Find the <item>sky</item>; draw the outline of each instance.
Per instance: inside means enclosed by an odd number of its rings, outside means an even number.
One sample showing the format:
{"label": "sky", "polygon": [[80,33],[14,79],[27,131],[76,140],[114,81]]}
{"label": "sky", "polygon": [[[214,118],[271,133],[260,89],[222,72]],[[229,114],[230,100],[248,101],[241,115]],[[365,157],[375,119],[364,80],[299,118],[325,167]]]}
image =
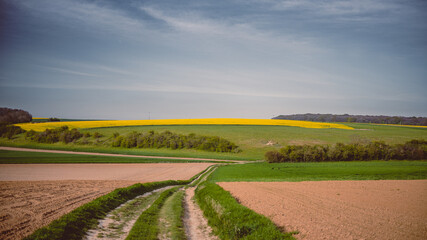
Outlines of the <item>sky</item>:
{"label": "sky", "polygon": [[0,107],[19,108],[30,112],[35,117],[50,117],[92,119],[166,119],[193,118],[270,118],[282,114],[313,113],[358,114],[404,116],[427,116],[427,0],[269,0],[169,0],[165,1],[107,0],[0,0]]}

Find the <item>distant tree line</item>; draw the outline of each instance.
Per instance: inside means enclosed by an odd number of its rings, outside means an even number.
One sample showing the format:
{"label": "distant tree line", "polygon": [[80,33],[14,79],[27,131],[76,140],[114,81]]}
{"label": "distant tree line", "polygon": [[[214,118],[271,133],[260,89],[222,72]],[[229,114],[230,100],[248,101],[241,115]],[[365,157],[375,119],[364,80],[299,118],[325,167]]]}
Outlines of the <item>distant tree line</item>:
{"label": "distant tree line", "polygon": [[145,133],[139,133],[134,131],[125,136],[121,136],[117,133],[113,135],[114,139],[112,143],[112,147],[139,148],[152,148],[189,149],[194,149],[217,152],[240,152],[239,148],[233,143],[225,139],[215,136],[207,136],[197,135],[193,133],[188,135],[177,134],[169,131],[158,133],[154,131],[150,131]]}
{"label": "distant tree line", "polygon": [[348,144],[338,143],[333,146],[325,145],[290,145],[280,149],[279,151],[270,151],[266,152],[265,157],[266,161],[271,163],[286,162],[315,162],[338,161],[356,161],[379,160],[422,160],[427,158],[427,141],[423,140],[412,140],[402,144],[389,145],[381,141],[376,141],[365,144],[353,143],[355,144]]}
{"label": "distant tree line", "polygon": [[50,122],[58,122],[61,120],[58,118],[54,117],[50,117],[50,119],[49,117],[47,121]]}
{"label": "distant tree line", "polygon": [[340,115],[332,114],[314,114],[308,113],[306,114],[282,115],[272,118],[275,119],[298,120],[306,121],[323,122],[349,122],[366,123],[389,124],[415,125],[427,126],[427,117],[418,117],[388,116],[382,116],[360,115],[354,115],[344,114]]}
{"label": "distant tree line", "polygon": [[32,115],[26,111],[19,109],[4,108],[0,108],[0,123],[4,123],[11,124],[18,123],[31,122],[32,120]]}

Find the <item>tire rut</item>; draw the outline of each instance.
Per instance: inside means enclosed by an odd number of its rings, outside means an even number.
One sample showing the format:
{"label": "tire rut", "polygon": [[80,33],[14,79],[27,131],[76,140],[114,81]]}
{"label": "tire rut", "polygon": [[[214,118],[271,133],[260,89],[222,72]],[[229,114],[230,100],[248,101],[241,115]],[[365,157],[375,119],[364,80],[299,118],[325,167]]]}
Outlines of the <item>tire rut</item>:
{"label": "tire rut", "polygon": [[[149,204],[139,210],[137,205],[141,205],[145,203],[138,203],[138,200],[141,200],[150,196],[154,193],[159,193],[164,191],[173,187],[174,186],[168,186],[163,188],[157,189],[153,191],[145,193],[139,196],[124,203],[109,213],[107,215],[104,219],[98,221],[97,227],[88,231],[86,235],[83,239],[86,240],[114,239],[119,240],[124,240],[128,235],[134,224],[143,211],[148,209],[158,196],[153,199],[151,199]],[[130,212],[119,212],[124,208],[131,208],[126,210]]]}
{"label": "tire rut", "polygon": [[195,190],[200,183],[206,180],[207,177],[214,171],[215,167],[212,167],[205,175],[202,179],[197,185],[193,187],[189,187],[185,190],[184,203],[184,225],[187,237],[188,240],[198,240],[202,239],[207,240],[215,240],[220,239],[214,235],[212,229],[208,224],[208,222],[204,216],[202,211],[194,199]]}

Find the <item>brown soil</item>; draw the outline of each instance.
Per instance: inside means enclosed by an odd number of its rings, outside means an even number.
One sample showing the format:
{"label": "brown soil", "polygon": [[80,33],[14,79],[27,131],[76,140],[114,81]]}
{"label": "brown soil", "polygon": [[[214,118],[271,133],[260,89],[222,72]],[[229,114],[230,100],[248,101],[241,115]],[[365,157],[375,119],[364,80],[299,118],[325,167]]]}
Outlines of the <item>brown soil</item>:
{"label": "brown soil", "polygon": [[209,169],[207,174],[199,176],[199,178],[203,177],[197,185],[193,187],[189,187],[185,190],[184,203],[184,217],[183,221],[186,233],[187,239],[190,240],[197,240],[201,239],[208,240],[217,240],[220,239],[216,236],[214,234],[211,227],[208,225],[208,221],[204,216],[202,211],[198,205],[195,201],[194,197],[195,193],[195,189],[198,187],[201,182],[206,181],[207,177],[214,171],[215,167],[211,167],[213,168]]}
{"label": "brown soil", "polygon": [[181,180],[188,179],[212,164],[208,163],[185,163],[161,164],[0,164],[0,239],[20,239],[63,215],[84,204],[117,188],[128,186],[138,182],[147,182],[169,180]]}
{"label": "brown soil", "polygon": [[284,227],[286,231],[299,231],[300,233],[294,236],[299,239],[427,239],[427,180],[382,180],[380,181],[337,181],[303,182],[226,182],[217,183],[228,191],[244,205],[268,217],[279,226]]}
{"label": "brown soil", "polygon": [[137,182],[133,181],[16,181],[8,182],[0,182],[0,239],[20,239],[31,233],[38,228],[47,224],[83,204],[108,193],[117,188],[129,186]]}
{"label": "brown soil", "polygon": [[212,230],[203,214],[202,210],[199,207],[195,202],[193,198],[194,198],[195,190],[196,187],[188,187],[185,192],[184,204],[185,208],[185,215],[184,220],[186,228],[187,240],[201,240],[199,239],[207,240],[217,240],[218,238],[213,234]]}
{"label": "brown soil", "polygon": [[156,163],[152,164],[0,164],[0,181],[27,181],[50,180],[127,180],[145,182],[169,180],[183,180],[188,179],[210,166],[213,163]]}

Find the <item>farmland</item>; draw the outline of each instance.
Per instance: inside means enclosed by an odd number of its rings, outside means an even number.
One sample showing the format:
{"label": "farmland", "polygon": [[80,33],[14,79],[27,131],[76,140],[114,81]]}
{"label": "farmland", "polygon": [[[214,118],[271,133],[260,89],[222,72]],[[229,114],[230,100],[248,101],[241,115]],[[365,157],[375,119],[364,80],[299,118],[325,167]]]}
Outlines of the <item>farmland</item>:
{"label": "farmland", "polygon": [[[243,160],[262,160],[266,151],[275,150],[287,145],[351,143],[365,143],[371,141],[383,141],[389,144],[403,143],[413,139],[427,139],[427,129],[409,127],[348,123],[336,128],[326,125],[314,127],[305,121],[305,126],[287,125],[241,125],[231,122],[213,126],[211,122],[195,125],[170,125],[138,125],[128,121],[126,126],[108,125],[109,120],[94,128],[77,122],[48,122],[45,124],[79,124],[79,131],[89,137],[67,143],[39,143],[25,138],[25,134],[20,134],[10,139],[0,138],[0,146],[6,146],[86,152],[94,155],[78,155],[69,153],[24,152],[0,150],[0,185],[9,189],[24,189],[28,195],[17,193],[10,193],[2,198],[19,196],[28,201],[12,207],[17,209],[21,206],[38,209],[36,213],[25,208],[19,217],[23,222],[17,223],[25,227],[22,233],[16,232],[16,236],[23,236],[83,204],[106,194],[119,187],[126,187],[137,182],[149,182],[170,179],[188,179],[214,163],[208,159]],[[364,208],[349,200],[365,194],[376,198],[375,192],[387,197],[387,201],[398,207],[408,200],[397,195],[386,195],[392,190],[412,196],[413,204],[420,205],[419,200],[423,198],[425,182],[427,178],[427,164],[426,160],[414,161],[396,161],[293,163],[272,163],[258,162],[242,164],[234,164],[218,167],[206,181],[201,181],[202,187],[194,189],[166,191],[152,196],[146,206],[152,204],[149,222],[138,223],[149,231],[153,239],[159,234],[168,234],[168,227],[156,223],[158,217],[173,224],[174,236],[184,237],[182,226],[190,224],[180,222],[183,210],[180,201],[186,202],[186,211],[192,206],[193,215],[200,205],[208,219],[214,233],[222,238],[241,238],[245,236],[266,239],[270,238],[293,239],[292,234],[301,231],[296,237],[306,236],[309,240],[311,235],[325,230],[317,224],[287,212],[291,208],[321,222],[328,222],[327,216],[335,216],[325,207],[320,217],[306,209],[310,203],[320,207],[318,200],[332,204],[332,209],[339,209],[342,214],[338,216],[346,226],[353,221],[370,222],[373,217],[364,210],[354,214],[343,206],[354,204],[354,209]],[[140,148],[113,147],[111,143],[114,135],[127,136],[133,132],[146,133],[150,131],[161,132],[169,131],[175,134],[209,136],[215,136],[226,139],[236,144],[241,151],[229,152],[209,152],[196,149]],[[63,189],[70,189],[70,203],[65,204],[68,208],[53,210],[46,207],[46,201],[54,202],[57,194],[62,201],[69,201],[61,196]],[[63,218],[53,226],[40,231],[30,239],[36,239],[47,231],[55,234],[64,230],[61,226],[70,219],[79,219],[82,213],[78,212],[73,217]],[[347,229],[331,221],[337,233],[351,232],[352,236],[368,238],[382,232],[359,236],[354,229]],[[412,223],[420,228],[407,227],[416,240],[419,233],[423,234],[423,226]],[[92,217],[77,235],[82,236],[92,221],[96,222],[99,217]],[[379,209],[375,214],[385,214],[382,206],[366,204],[368,208]],[[249,189],[257,196],[241,195],[241,189]],[[11,239],[15,230],[2,230],[4,235]],[[331,185],[321,184],[333,184],[332,189],[339,189],[339,195],[327,192]],[[400,223],[394,215],[384,215],[396,224]],[[417,220],[417,214],[411,214],[405,223]],[[32,193],[24,184],[36,189],[38,185],[42,190]],[[189,205],[193,191],[198,204]],[[131,236],[146,234],[140,229],[135,229]],[[232,221],[221,221],[222,214],[232,217]],[[298,196],[306,196],[308,203],[294,199]],[[44,211],[53,211],[52,216],[40,222],[44,215],[50,215]],[[116,200],[105,197],[102,201],[104,205]],[[91,187],[106,189],[89,194]],[[416,182],[422,182],[413,188],[404,187]],[[115,208],[110,208],[102,211],[101,218],[108,212]],[[44,199],[41,191],[47,191],[48,200]],[[412,180],[396,186],[390,182],[399,184],[401,180]],[[13,215],[9,212],[1,226]],[[335,236],[325,231],[325,239]],[[234,196],[238,201],[216,184],[216,182]],[[264,216],[255,213],[239,204],[249,207]],[[310,226],[300,225],[299,222],[311,222]],[[177,211],[170,219],[168,211]],[[43,127],[42,122],[29,125]],[[383,194],[376,189],[391,190]],[[313,199],[315,194],[327,197]],[[293,221],[289,221],[284,215],[292,216]],[[77,224],[82,220],[74,220],[70,225]],[[81,193],[74,193],[79,187],[83,189]],[[415,209],[411,212],[422,212],[424,209]],[[387,225],[384,219],[378,219],[383,225]],[[313,192],[313,189],[324,190],[324,192]],[[269,199],[256,198],[270,195]],[[100,181],[108,185],[99,187]],[[281,232],[274,224],[283,227]],[[348,236],[336,235],[339,239]],[[274,201],[288,205],[277,205]],[[301,205],[290,205],[299,201]],[[33,222],[37,226],[27,227]],[[392,235],[394,230],[386,229]],[[176,159],[181,158],[200,158],[196,159]],[[378,181],[364,181],[360,180],[382,180]],[[293,194],[280,195],[284,192]],[[90,124],[98,124],[96,120]],[[172,177],[179,173],[180,177]],[[414,191],[422,195],[414,195]],[[374,184],[385,183],[380,186]],[[348,216],[354,215],[357,219]]]}
{"label": "farmland", "polygon": [[210,180],[215,181],[264,181],[268,182],[277,181],[312,181],[335,180],[390,180],[413,179],[427,179],[427,161],[372,161],[368,162],[337,162],[315,163],[277,163],[273,164],[263,163],[253,163],[241,165],[231,165],[222,167],[212,174]]}
{"label": "farmland", "polygon": [[24,164],[0,164],[1,214],[0,234],[3,239],[19,239],[46,224],[83,204],[108,193],[117,188],[129,186],[138,182],[149,182],[173,179],[188,179],[212,164],[206,163],[179,163],[169,164],[161,163],[159,164],[65,164]]}
{"label": "farmland", "polygon": [[381,180],[379,181],[327,181],[305,182],[224,182],[218,184],[237,198],[241,204],[250,208],[261,214],[269,217],[276,224],[289,231],[298,231],[297,238],[309,240],[326,239],[376,239],[380,240],[395,239],[424,239],[427,235],[427,225],[424,220],[427,212],[427,180]]}
{"label": "farmland", "polygon": [[[228,191],[243,205],[271,219],[277,225],[282,227],[287,232],[297,231],[296,238],[301,239],[411,239],[423,239],[427,233],[427,225],[422,221],[427,211],[427,187],[427,161],[374,161],[372,162],[340,162],[318,163],[280,163],[276,164],[260,163],[253,163],[241,165],[229,165],[220,168],[212,174],[209,180],[215,182]],[[419,180],[399,180],[401,179],[421,179]]]}
{"label": "farmland", "polygon": [[[50,144],[38,143],[27,140],[21,135],[11,140],[0,139],[0,145],[7,146],[16,146],[32,148],[60,149],[64,150],[83,151],[140,155],[190,157],[196,157],[218,159],[253,160],[259,160],[264,158],[265,152],[272,150],[278,149],[286,145],[319,144],[334,144],[338,142],[349,143],[375,141],[383,141],[390,144],[402,143],[414,139],[427,139],[427,129],[423,128],[373,125],[369,124],[345,123],[354,130],[329,128],[309,128],[286,126],[221,125],[196,125],[162,126],[131,126],[82,129],[80,132],[94,134],[96,131],[104,136],[97,139],[90,140],[90,144],[85,145],[79,142],[68,144],[60,143]],[[238,145],[241,150],[239,153],[227,153],[209,152],[191,149],[185,149],[175,150],[164,148],[146,148],[136,149],[132,148],[112,147],[110,142],[111,136],[115,133],[122,135],[128,134],[134,131],[139,132],[147,132],[151,130],[158,132],[170,131],[174,133],[187,135],[193,133],[198,135],[217,136],[229,140]]]}
{"label": "farmland", "polygon": [[309,128],[329,128],[352,129],[351,127],[345,125],[334,123],[322,123],[305,121],[285,120],[257,119],[244,119],[222,118],[214,118],[210,119],[178,119],[156,120],[115,120],[93,121],[78,121],[63,123],[65,122],[49,122],[36,124],[36,125],[29,123],[15,124],[26,130],[45,131],[43,130],[50,128],[57,128],[66,125],[70,126],[70,128],[89,128],[110,127],[133,126],[150,126],[173,125],[258,125],[268,125],[289,126]]}

